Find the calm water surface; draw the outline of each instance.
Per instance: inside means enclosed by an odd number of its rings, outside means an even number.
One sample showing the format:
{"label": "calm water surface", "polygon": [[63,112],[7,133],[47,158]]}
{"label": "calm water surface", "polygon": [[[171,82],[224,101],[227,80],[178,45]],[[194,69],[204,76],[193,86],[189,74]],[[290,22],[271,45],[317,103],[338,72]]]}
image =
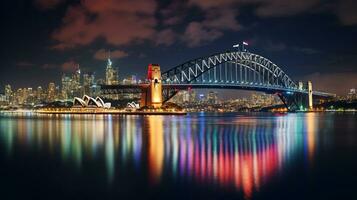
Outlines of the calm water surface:
{"label": "calm water surface", "polygon": [[0,119],[0,199],[226,199],[339,199],[344,198],[357,199],[357,114],[312,113],[270,114],[192,114],[185,116],[168,116],[58,115],[6,114],[2,113]]}

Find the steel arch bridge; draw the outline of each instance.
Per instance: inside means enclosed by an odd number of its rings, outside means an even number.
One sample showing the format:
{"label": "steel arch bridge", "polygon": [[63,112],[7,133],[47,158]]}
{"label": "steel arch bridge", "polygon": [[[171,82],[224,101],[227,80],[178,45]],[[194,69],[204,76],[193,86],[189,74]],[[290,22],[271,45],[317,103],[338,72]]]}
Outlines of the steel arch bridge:
{"label": "steel arch bridge", "polygon": [[220,53],[209,56],[191,60],[162,73],[162,79],[165,84],[179,84],[202,83],[233,83],[241,85],[255,85],[265,87],[270,87],[291,89],[298,88],[294,81],[279,67],[268,59],[253,53],[242,51],[227,51],[229,52]]}
{"label": "steel arch bridge", "polygon": [[[277,65],[265,57],[246,51],[227,51],[195,59],[188,61],[162,73],[161,75],[163,86],[163,101],[167,101],[175,95],[178,91],[189,88],[196,88],[233,89],[258,91],[278,95],[282,101],[289,110],[298,110],[302,105],[306,106],[308,99],[308,88],[299,86]],[[315,91],[313,91],[313,96],[319,98],[333,97],[331,94]],[[121,86],[121,89],[129,88],[131,93],[136,86]],[[110,87],[104,87],[104,91],[109,91]]]}

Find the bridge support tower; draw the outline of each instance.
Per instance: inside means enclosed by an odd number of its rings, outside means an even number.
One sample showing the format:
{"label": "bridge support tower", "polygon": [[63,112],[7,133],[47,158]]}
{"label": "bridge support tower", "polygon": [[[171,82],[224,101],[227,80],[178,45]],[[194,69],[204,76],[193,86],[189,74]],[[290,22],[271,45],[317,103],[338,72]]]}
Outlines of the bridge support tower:
{"label": "bridge support tower", "polygon": [[304,88],[302,82],[299,82],[299,88],[300,90],[307,90],[307,93],[293,92],[283,92],[277,93],[277,94],[284,104],[289,111],[309,111],[313,110],[313,99],[312,82],[308,81],[306,86],[305,89]]}
{"label": "bridge support tower", "polygon": [[313,110],[313,102],[312,87],[312,82],[310,81],[308,81],[308,106],[309,110]]}
{"label": "bridge support tower", "polygon": [[142,91],[142,95],[140,105],[141,107],[148,106],[146,107],[160,108],[162,105],[163,100],[162,99],[162,83],[160,66],[157,64],[149,64],[148,69],[148,74],[149,86]]}

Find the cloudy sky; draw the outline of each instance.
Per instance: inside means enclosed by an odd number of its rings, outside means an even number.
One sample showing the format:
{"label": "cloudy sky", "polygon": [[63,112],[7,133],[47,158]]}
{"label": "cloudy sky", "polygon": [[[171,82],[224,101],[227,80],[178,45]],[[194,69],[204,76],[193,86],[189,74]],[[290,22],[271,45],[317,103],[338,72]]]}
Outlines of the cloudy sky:
{"label": "cloudy sky", "polygon": [[114,65],[119,68],[120,79],[133,74],[140,76],[145,74],[148,63],[158,63],[165,70],[191,59],[230,49],[233,44],[243,41],[249,42],[249,50],[268,58],[280,66],[295,80],[312,80],[315,88],[342,94],[347,93],[348,88],[357,87],[357,1],[353,0],[170,0],[21,0],[2,1],[0,16],[1,36],[0,88],[9,83],[15,87],[35,87],[39,85],[46,86],[50,80],[59,83],[62,73],[71,73],[78,62],[84,72],[96,72],[97,77],[104,77],[107,51],[110,50]]}

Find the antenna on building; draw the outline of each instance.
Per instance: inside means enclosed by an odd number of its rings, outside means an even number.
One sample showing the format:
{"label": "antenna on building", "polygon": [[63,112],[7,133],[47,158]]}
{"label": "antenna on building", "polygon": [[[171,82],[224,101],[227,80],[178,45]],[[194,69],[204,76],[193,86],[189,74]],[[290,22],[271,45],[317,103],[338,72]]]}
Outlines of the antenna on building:
{"label": "antenna on building", "polygon": [[80,73],[80,66],[78,62],[77,67],[77,72]]}
{"label": "antenna on building", "polygon": [[110,56],[110,49],[108,52],[108,66],[111,66],[112,64],[111,60],[110,59],[111,54]]}

